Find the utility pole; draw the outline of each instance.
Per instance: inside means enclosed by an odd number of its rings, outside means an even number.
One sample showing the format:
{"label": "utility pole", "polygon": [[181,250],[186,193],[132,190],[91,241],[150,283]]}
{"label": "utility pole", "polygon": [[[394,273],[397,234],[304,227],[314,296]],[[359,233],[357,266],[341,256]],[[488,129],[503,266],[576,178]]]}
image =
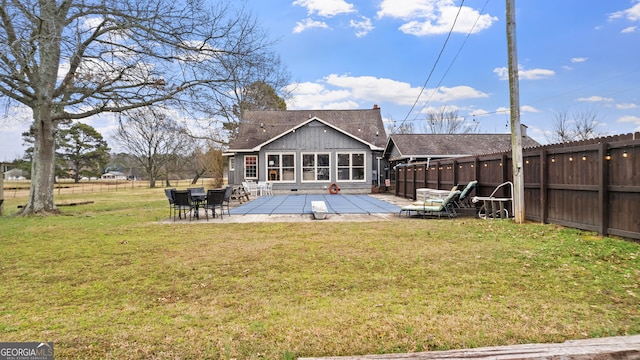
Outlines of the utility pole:
{"label": "utility pole", "polygon": [[522,141],[520,119],[519,84],[516,40],[515,5],[515,0],[506,0],[506,14],[508,57],[509,88],[510,90],[510,115],[511,135],[512,157],[514,185],[514,192],[513,196],[514,206],[514,218],[516,223],[523,223],[525,215],[524,206],[524,185],[523,168]]}

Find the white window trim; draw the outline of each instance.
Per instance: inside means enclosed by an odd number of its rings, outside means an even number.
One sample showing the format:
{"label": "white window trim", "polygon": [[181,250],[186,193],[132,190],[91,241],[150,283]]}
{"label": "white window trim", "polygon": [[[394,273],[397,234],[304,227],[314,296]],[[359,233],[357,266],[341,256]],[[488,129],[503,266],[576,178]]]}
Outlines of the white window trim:
{"label": "white window trim", "polygon": [[[367,182],[367,162],[368,164],[366,152],[355,151],[357,152],[336,152],[336,160],[335,164],[336,172],[336,181],[341,182]],[[360,154],[363,156],[363,169],[364,179],[352,179],[353,171],[353,165],[352,163],[353,155],[357,155]],[[339,173],[339,168],[340,168],[338,159],[340,155],[349,155],[349,180],[342,179],[338,179]]]}
{"label": "white window trim", "polygon": [[235,158],[234,156],[230,156],[229,158],[229,162],[228,167],[229,165],[229,170],[230,172],[235,171]]}
{"label": "white window trim", "polygon": [[[254,180],[258,180],[259,164],[259,156],[257,155],[244,155],[243,160],[243,175],[244,179]],[[247,174],[247,161],[246,163],[248,157],[252,157],[256,158],[256,176],[254,177],[248,177]]]}
{"label": "white window trim", "polygon": [[[306,152],[301,154],[301,161],[300,165],[301,171],[301,183],[330,183],[332,178],[332,158],[330,152]],[[317,172],[318,168],[317,159],[317,155],[327,155],[329,158],[329,163],[328,167],[329,173],[329,178],[326,180],[317,180]],[[305,180],[303,175],[305,170],[304,161],[304,155],[314,155],[314,180]]]}
{"label": "white window trim", "polygon": [[265,179],[269,182],[269,172],[270,170],[268,162],[268,157],[271,155],[276,155],[280,157],[280,165],[278,169],[279,173],[279,178],[281,179],[283,178],[282,173],[282,155],[293,155],[293,172],[294,176],[293,180],[285,180],[271,181],[277,183],[296,183],[297,179],[297,167],[296,152],[266,152],[265,155]]}

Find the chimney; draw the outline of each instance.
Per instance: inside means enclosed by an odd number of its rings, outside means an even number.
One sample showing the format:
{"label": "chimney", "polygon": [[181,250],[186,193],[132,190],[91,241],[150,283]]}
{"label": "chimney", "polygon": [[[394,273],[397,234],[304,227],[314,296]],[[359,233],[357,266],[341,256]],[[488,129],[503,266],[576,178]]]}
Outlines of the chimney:
{"label": "chimney", "polygon": [[529,127],[523,124],[521,124],[521,137],[525,138],[526,136],[527,138],[527,128]]}
{"label": "chimney", "polygon": [[378,104],[374,104],[373,107],[373,109],[379,109],[379,108]]}

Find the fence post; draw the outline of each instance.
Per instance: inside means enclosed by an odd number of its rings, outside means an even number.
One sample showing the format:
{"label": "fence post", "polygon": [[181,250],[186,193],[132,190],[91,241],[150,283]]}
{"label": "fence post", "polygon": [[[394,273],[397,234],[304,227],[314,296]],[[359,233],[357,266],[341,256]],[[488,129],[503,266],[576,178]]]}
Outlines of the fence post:
{"label": "fence post", "polygon": [[[454,159],[452,163],[452,172],[453,170],[452,177],[452,182],[453,182],[452,186],[456,186],[458,183],[458,162]],[[458,189],[461,190],[463,189]]]}
{"label": "fence post", "polygon": [[548,174],[547,151],[544,149],[540,149],[540,180],[539,178],[540,185],[540,202],[541,210],[540,219],[541,223],[546,224],[548,216],[548,208],[547,204],[548,198]]}
{"label": "fence post", "polygon": [[600,145],[598,152],[598,187],[599,219],[600,220],[599,235],[606,236],[608,235],[609,217],[609,212],[607,207],[608,201],[608,160],[605,158],[608,150],[608,143],[603,141]]}
{"label": "fence post", "polygon": [[[480,161],[478,156],[475,156],[473,165],[474,167],[474,180],[480,181],[479,176],[480,178]],[[479,192],[476,188],[476,194],[479,195]]]}
{"label": "fence post", "polygon": [[440,189],[440,183],[441,165],[440,161],[438,161],[435,166],[436,172],[436,178],[435,189]]}

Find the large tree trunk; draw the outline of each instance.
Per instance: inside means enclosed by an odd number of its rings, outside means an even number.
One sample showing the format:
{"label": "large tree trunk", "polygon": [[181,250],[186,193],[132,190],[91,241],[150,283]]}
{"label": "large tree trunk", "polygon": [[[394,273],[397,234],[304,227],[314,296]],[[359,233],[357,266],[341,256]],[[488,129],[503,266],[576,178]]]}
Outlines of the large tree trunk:
{"label": "large tree trunk", "polygon": [[40,63],[34,76],[34,99],[30,106],[33,111],[35,140],[32,161],[31,185],[28,202],[19,215],[45,215],[59,212],[54,203],[55,165],[55,137],[56,127],[54,116],[62,114],[64,108],[59,108],[53,103],[56,82],[60,60],[60,42],[63,26],[55,1],[40,2],[40,15],[41,27],[39,37],[40,48],[38,50]]}
{"label": "large tree trunk", "polygon": [[32,163],[31,182],[30,192],[27,203],[20,213],[20,215],[34,215],[32,214],[44,215],[59,212],[54,203],[53,192],[55,180],[55,127],[50,119],[36,113],[34,117],[35,140]]}

